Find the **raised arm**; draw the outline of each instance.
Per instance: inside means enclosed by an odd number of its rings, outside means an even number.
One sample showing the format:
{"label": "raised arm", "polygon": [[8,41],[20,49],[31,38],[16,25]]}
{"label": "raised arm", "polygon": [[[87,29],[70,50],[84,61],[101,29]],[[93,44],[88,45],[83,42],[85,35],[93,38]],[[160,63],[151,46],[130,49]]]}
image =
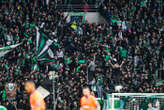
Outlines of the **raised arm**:
{"label": "raised arm", "polygon": [[114,66],[109,59],[109,63],[112,67],[113,69],[114,67]]}
{"label": "raised arm", "polygon": [[124,62],[123,60],[120,66],[121,69],[122,67],[124,63]]}

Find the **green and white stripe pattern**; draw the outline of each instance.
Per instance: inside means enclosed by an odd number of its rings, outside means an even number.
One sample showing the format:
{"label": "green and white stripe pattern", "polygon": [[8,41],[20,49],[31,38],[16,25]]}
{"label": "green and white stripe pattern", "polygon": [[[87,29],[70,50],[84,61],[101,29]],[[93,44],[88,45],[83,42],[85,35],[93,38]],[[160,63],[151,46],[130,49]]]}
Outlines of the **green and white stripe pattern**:
{"label": "green and white stripe pattern", "polygon": [[36,47],[37,57],[37,61],[44,62],[45,61],[49,61],[47,62],[52,61],[53,57],[54,59],[54,54],[51,48],[49,47],[52,46],[52,45],[54,41],[55,40],[48,39],[48,38],[43,32],[42,35],[39,31],[39,29],[40,28],[36,27],[37,32],[36,39]]}
{"label": "green and white stripe pattern", "polygon": [[39,28],[38,27],[34,27],[36,28],[36,52],[37,54],[35,58],[36,58],[36,60],[33,65],[32,69],[33,71],[38,70],[39,66],[38,64],[46,63],[47,62],[51,62],[55,61],[54,58],[55,55],[54,54],[51,48],[52,47],[56,47],[56,41],[54,40],[49,39],[47,35],[44,33],[39,32]]}
{"label": "green and white stripe pattern", "polygon": [[19,43],[17,44],[3,47],[0,48],[0,58],[4,56],[18,46],[22,44],[23,43]]}

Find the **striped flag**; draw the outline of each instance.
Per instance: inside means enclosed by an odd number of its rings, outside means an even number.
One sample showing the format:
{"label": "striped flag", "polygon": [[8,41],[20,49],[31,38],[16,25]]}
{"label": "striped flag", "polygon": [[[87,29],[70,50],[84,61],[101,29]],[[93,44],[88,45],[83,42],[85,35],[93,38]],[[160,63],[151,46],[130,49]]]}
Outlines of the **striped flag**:
{"label": "striped flag", "polygon": [[36,51],[37,55],[34,55],[34,58],[37,60],[34,60],[32,68],[32,72],[33,71],[39,70],[39,64],[47,63],[52,62],[54,62],[55,61],[54,56],[55,56],[53,51],[52,48],[56,47],[60,46],[59,45],[55,39],[53,40],[49,39],[47,35],[44,33],[39,31],[39,28],[36,26],[35,25],[36,31]]}
{"label": "striped flag", "polygon": [[13,49],[22,44],[23,43],[19,43],[17,44],[3,47],[0,48],[0,58],[4,56],[8,53],[12,51]]}
{"label": "striped flag", "polygon": [[48,38],[46,34],[42,33],[39,32],[39,28],[37,26],[36,28],[37,32],[36,37],[36,47],[37,55],[36,57],[38,62],[42,63],[46,62],[50,62],[54,61],[54,55],[53,51],[51,47],[55,46],[56,44],[55,40],[52,40]]}

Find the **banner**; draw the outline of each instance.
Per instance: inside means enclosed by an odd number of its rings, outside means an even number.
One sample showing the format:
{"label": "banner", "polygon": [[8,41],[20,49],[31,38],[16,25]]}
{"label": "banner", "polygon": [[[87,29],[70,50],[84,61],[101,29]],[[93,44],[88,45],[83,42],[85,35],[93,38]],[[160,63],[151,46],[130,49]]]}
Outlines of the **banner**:
{"label": "banner", "polygon": [[40,85],[37,89],[38,92],[39,90],[39,93],[44,97],[42,98],[46,98],[49,94],[50,96],[50,92],[41,86]]}
{"label": "banner", "polygon": [[8,83],[5,85],[6,95],[8,100],[12,100],[16,99],[16,91],[17,87],[16,83]]}
{"label": "banner", "polygon": [[71,13],[70,14],[70,21],[72,22],[76,21],[74,22],[79,22],[83,23],[85,20],[85,13],[83,12],[73,12]]}
{"label": "banner", "polygon": [[70,16],[85,16],[85,13],[81,12],[72,12],[71,11]]}

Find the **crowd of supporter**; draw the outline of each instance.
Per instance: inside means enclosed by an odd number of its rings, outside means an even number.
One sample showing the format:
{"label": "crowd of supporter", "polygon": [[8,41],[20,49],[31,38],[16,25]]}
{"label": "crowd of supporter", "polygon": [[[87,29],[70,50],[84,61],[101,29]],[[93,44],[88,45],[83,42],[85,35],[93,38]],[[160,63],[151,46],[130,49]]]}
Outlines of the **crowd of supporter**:
{"label": "crowd of supporter", "polygon": [[[28,109],[28,100],[25,95],[24,86],[24,80],[33,79],[36,84],[40,85],[42,81],[49,80],[49,71],[55,71],[57,78],[54,80],[57,100],[57,110],[79,110],[79,102],[81,95],[81,88],[85,85],[90,85],[96,96],[105,98],[105,94],[108,93],[117,92],[114,87],[121,84],[124,88],[120,91],[123,92],[137,93],[135,92],[156,93],[163,92],[163,86],[156,86],[156,80],[159,78],[164,78],[164,56],[163,43],[164,17],[163,15],[164,3],[160,0],[106,0],[102,3],[100,8],[107,19],[108,24],[97,24],[95,23],[91,24],[87,22],[81,23],[72,23],[66,21],[67,17],[64,17],[64,13],[59,10],[56,10],[54,3],[50,1],[49,5],[34,5],[34,3],[18,3],[12,5],[10,4],[1,5],[0,10],[0,47],[3,47],[20,43],[22,44],[17,47],[0,59],[0,100],[4,100],[0,104],[9,104],[5,95],[5,83],[17,83],[17,88],[16,103],[18,108],[23,110]],[[37,59],[36,55],[37,45],[36,40],[37,32],[39,32],[41,36],[54,41],[54,46],[52,51],[55,55],[52,62],[40,63],[38,60],[38,69],[33,69],[34,65]],[[51,95],[46,98],[47,108],[52,108],[54,103]]]}

